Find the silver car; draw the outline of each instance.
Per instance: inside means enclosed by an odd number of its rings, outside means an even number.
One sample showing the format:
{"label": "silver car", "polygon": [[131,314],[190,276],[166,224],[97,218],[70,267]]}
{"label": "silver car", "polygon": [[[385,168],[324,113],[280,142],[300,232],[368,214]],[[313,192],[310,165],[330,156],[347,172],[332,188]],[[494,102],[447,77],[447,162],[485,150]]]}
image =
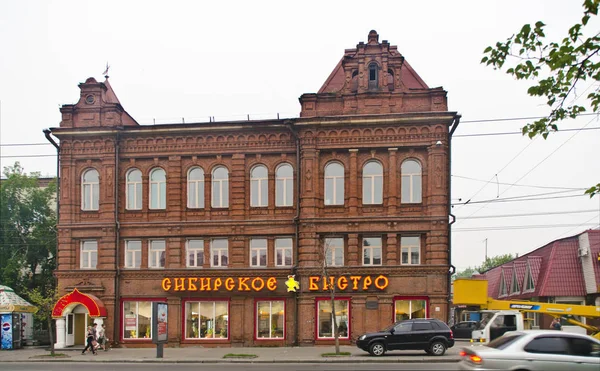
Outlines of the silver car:
{"label": "silver car", "polygon": [[462,348],[460,352],[461,358],[459,365],[461,370],[497,370],[530,371],[539,370],[548,371],[581,370],[600,371],[600,341],[589,336],[554,330],[525,330],[508,332],[501,337],[490,342],[487,346],[479,345]]}

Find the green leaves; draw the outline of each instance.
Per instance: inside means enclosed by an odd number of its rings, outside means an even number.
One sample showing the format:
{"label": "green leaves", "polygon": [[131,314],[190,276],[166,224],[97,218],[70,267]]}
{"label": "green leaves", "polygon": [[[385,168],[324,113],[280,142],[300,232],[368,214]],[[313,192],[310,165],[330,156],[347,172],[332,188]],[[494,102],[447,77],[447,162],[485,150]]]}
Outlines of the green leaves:
{"label": "green leaves", "polygon": [[[495,47],[486,47],[481,63],[500,69],[506,64],[511,64],[505,71],[519,80],[533,80],[533,85],[528,88],[527,93],[531,96],[545,97],[550,111],[547,116],[524,126],[521,131],[531,139],[540,134],[545,140],[552,131],[558,131],[558,122],[567,118],[575,118],[582,113],[589,110],[598,113],[600,105],[600,92],[598,86],[600,79],[600,34],[594,29],[595,35],[586,38],[584,30],[591,17],[597,15],[600,0],[583,0],[584,15],[580,23],[573,25],[568,31],[568,35],[559,42],[546,41],[544,30],[545,24],[539,20],[533,27],[526,23],[517,34],[510,37],[504,42],[497,42]],[[591,87],[596,89],[585,97],[577,94],[578,90],[585,91]],[[599,192],[596,191],[589,192],[592,196]]]}

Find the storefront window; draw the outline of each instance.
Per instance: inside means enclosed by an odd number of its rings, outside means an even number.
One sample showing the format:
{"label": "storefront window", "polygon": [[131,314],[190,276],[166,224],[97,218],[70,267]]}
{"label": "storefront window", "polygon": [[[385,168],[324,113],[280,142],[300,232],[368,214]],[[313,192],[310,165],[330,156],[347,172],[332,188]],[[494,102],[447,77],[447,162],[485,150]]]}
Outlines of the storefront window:
{"label": "storefront window", "polygon": [[185,338],[189,339],[211,339],[228,338],[228,302],[224,301],[202,301],[198,302],[187,302],[185,306],[186,330]]}
{"label": "storefront window", "polygon": [[427,318],[427,299],[396,299],[395,302],[395,320],[399,321],[416,318]]}
{"label": "storefront window", "polygon": [[349,338],[349,300],[343,300],[335,299],[335,310],[332,312],[330,299],[325,299],[323,300],[318,300],[317,304],[318,308],[317,310],[318,338],[334,338],[333,330],[333,316],[335,313],[339,334],[339,338],[343,339],[345,338]]}
{"label": "storefront window", "polygon": [[152,302],[148,301],[137,302],[135,301],[125,301],[123,304],[123,319],[124,323],[123,330],[123,339],[151,339]]}
{"label": "storefront window", "polygon": [[256,331],[256,337],[259,339],[264,339],[283,338],[284,336],[285,310],[284,312],[284,301],[257,301],[257,315],[256,322],[257,326]]}

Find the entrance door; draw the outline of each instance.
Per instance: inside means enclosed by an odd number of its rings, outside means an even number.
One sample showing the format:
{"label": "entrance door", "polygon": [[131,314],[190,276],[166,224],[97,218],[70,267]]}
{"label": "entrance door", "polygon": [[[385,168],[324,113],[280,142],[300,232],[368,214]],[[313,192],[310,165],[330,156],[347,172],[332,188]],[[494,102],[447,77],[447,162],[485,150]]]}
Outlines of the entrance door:
{"label": "entrance door", "polygon": [[66,346],[72,346],[75,344],[74,341],[74,324],[75,326],[74,319],[74,314],[70,313],[72,314],[67,314],[66,319],[66,337],[65,342],[66,340]]}
{"label": "entrance door", "polygon": [[86,323],[86,313],[74,313],[74,345],[85,345]]}

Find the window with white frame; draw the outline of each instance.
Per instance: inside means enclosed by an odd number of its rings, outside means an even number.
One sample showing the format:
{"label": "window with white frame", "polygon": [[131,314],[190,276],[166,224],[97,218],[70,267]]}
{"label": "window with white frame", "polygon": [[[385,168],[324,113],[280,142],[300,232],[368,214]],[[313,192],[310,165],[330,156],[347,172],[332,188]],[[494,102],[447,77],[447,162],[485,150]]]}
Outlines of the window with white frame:
{"label": "window with white frame", "polygon": [[152,321],[152,301],[123,301],[123,339],[151,339],[152,337],[151,327]]}
{"label": "window with white frame", "polygon": [[228,339],[228,301],[200,301],[194,302],[188,301],[185,305],[185,339]]}
{"label": "window with white frame", "polygon": [[97,265],[97,260],[98,250],[97,241],[81,241],[80,264],[80,269],[96,269]]}
{"label": "window with white frame", "polygon": [[276,238],[275,241],[275,266],[283,267],[286,266],[292,266],[292,260],[293,262],[292,255],[293,248],[292,246],[293,242],[291,238]]}
{"label": "window with white frame", "polygon": [[285,163],[277,167],[276,172],[276,206],[293,206],[293,169],[291,165]]}
{"label": "window with white frame", "polygon": [[262,165],[254,166],[251,171],[250,175],[251,201],[251,207],[264,207],[268,206],[268,172],[266,167]]}
{"label": "window with white frame", "polygon": [[329,162],[325,167],[325,199],[324,201],[325,205],[344,205],[344,168],[340,163],[336,162]]}
{"label": "window with white frame", "polygon": [[127,172],[126,179],[126,206],[127,210],[138,210],[142,209],[142,174],[140,170],[136,169],[132,169]]}
{"label": "window with white frame", "polygon": [[414,299],[409,298],[405,299],[394,299],[395,318],[396,322],[410,319],[421,318],[427,318],[427,310],[428,304],[426,299]]}
{"label": "window with white frame", "polygon": [[204,240],[191,239],[187,241],[187,267],[203,267],[204,261]]}
{"label": "window with white frame", "polygon": [[213,169],[212,176],[212,204],[211,202],[213,208],[225,208],[229,207],[229,188],[228,171],[224,166],[219,166]]}
{"label": "window with white frame", "polygon": [[150,176],[150,209],[166,209],[166,174],[164,170],[160,168],[158,168],[151,171]]}
{"label": "window with white frame", "polygon": [[267,239],[256,239],[254,238],[250,240],[250,267],[267,267]]}
{"label": "window with white frame", "polygon": [[499,293],[499,297],[506,296],[508,293],[504,272],[502,271],[500,279],[500,286]]}
{"label": "window with white frame", "polygon": [[343,238],[325,238],[324,243],[324,250],[326,261],[327,266],[344,266],[344,242]]}
{"label": "window with white frame", "polygon": [[529,264],[528,263],[525,275],[524,290],[522,291],[527,292],[531,292],[535,290],[535,287],[531,271]]}
{"label": "window with white frame", "polygon": [[363,240],[363,265],[382,265],[382,239],[378,237],[364,237]]}
{"label": "window with white frame", "polygon": [[406,265],[416,265],[420,264],[420,236],[402,236],[401,239],[401,264]]}
{"label": "window with white frame", "polygon": [[166,250],[166,245],[164,240],[152,240],[150,242],[148,260],[148,268],[165,268]]}
{"label": "window with white frame", "polygon": [[130,268],[139,269],[141,266],[141,252],[142,246],[141,241],[126,241],[125,252],[125,268]]}
{"label": "window with white frame", "polygon": [[337,299],[334,300],[334,310],[332,310],[331,301],[328,297],[327,299],[317,299],[317,321],[318,327],[317,338],[322,339],[329,339],[334,338],[333,327],[333,316],[336,315],[336,323],[338,327],[339,338],[344,339],[349,338],[349,300]]}
{"label": "window with white frame", "polygon": [[283,300],[273,301],[260,300],[256,302],[256,339],[283,339],[285,335],[285,306]]}
{"label": "window with white frame", "polygon": [[81,204],[82,210],[90,211],[99,210],[99,174],[97,170],[93,169],[89,169],[84,172],[82,176],[82,202]]}
{"label": "window with white frame", "polygon": [[513,269],[512,279],[511,286],[511,294],[515,293],[519,293],[520,291],[519,283],[517,279],[516,270]]}
{"label": "window with white frame", "polygon": [[194,167],[188,171],[188,199],[187,203],[189,208],[204,208],[204,172],[202,168],[198,167]]}
{"label": "window with white frame", "polygon": [[363,168],[363,204],[383,204],[383,167],[378,161],[368,161]]}
{"label": "window with white frame", "polygon": [[406,160],[402,163],[401,170],[401,203],[422,203],[422,169],[420,163],[414,160]]}
{"label": "window with white frame", "polygon": [[215,239],[211,241],[211,267],[227,267],[228,263],[228,239]]}

